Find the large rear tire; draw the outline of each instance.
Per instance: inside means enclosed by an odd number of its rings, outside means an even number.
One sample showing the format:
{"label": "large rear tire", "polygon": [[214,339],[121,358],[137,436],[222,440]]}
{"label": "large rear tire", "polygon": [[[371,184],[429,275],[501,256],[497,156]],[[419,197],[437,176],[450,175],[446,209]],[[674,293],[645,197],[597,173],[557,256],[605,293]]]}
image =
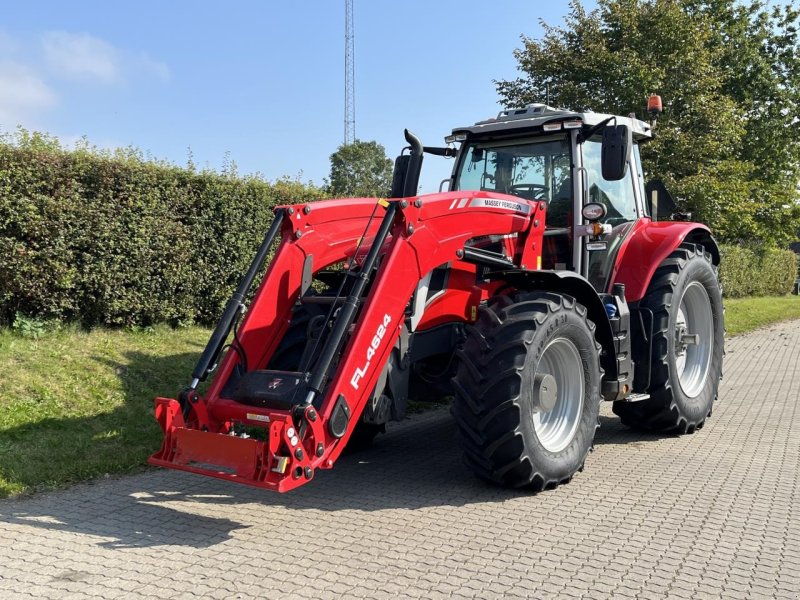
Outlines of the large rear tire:
{"label": "large rear tire", "polygon": [[716,268],[712,265],[711,256],[701,245],[682,244],[656,270],[640,306],[653,311],[653,351],[651,363],[650,399],[632,403],[616,402],[612,408],[625,424],[631,427],[655,431],[676,431],[680,433],[692,433],[703,426],[712,411],[713,403],[717,396],[724,352],[724,330],[722,296]]}
{"label": "large rear tire", "polygon": [[601,371],[599,361],[600,348],[594,338],[594,326],[587,318],[586,308],[568,296],[545,292],[526,292],[513,297],[498,297],[480,308],[478,321],[468,331],[467,340],[458,352],[459,366],[454,380],[455,398],[452,411],[459,429],[466,464],[480,477],[505,486],[530,488],[537,491],[568,482],[583,466],[598,426]]}

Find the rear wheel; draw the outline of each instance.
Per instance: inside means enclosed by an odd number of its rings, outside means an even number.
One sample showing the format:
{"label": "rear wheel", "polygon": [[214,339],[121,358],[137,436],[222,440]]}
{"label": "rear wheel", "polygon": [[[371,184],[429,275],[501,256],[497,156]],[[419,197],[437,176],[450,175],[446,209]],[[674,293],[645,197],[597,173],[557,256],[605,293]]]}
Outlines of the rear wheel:
{"label": "rear wheel", "polygon": [[711,413],[720,380],[724,347],[723,307],[717,272],[711,261],[711,256],[699,245],[683,244],[658,267],[640,305],[653,311],[653,354],[651,358],[651,380],[648,400],[632,403],[616,402],[613,409],[627,426],[657,431],[676,431],[688,434],[702,427]]}
{"label": "rear wheel", "polygon": [[512,297],[498,297],[480,309],[479,320],[469,329],[467,341],[458,352],[459,364],[454,382],[455,400],[452,410],[459,429],[466,464],[480,477],[505,486],[530,488],[537,491],[567,482],[581,468],[590,449],[598,423],[601,373],[598,346],[594,337],[594,325],[586,318],[587,310],[572,297],[546,292],[528,292]]}

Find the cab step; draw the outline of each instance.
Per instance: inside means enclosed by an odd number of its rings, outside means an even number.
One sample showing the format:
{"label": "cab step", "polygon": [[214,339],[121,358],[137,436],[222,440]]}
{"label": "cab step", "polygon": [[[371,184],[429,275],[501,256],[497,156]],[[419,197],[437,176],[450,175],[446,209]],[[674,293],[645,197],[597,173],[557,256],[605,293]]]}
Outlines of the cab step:
{"label": "cab step", "polygon": [[631,393],[621,401],[628,403],[637,402],[646,400],[650,398],[650,394],[646,393]]}

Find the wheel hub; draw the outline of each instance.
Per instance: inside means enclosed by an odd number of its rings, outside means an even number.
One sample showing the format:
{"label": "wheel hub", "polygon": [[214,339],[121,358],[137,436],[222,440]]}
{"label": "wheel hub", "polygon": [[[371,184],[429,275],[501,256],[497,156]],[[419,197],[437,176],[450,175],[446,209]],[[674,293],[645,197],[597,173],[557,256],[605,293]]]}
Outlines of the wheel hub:
{"label": "wheel hub", "polygon": [[557,384],[555,379],[552,375],[545,373],[537,373],[534,377],[534,400],[535,410],[542,412],[550,412],[555,406],[557,398]]}
{"label": "wheel hub", "polygon": [[674,334],[674,347],[675,367],[681,389],[688,397],[695,397],[702,391],[709,371],[714,337],[713,318],[709,296],[705,288],[701,283],[694,281],[687,286],[682,296],[676,316]]}
{"label": "wheel hub", "polygon": [[539,441],[545,449],[551,452],[559,452],[570,444],[578,428],[583,410],[585,387],[584,369],[580,354],[574,343],[566,338],[559,337],[550,341],[543,351],[534,375],[533,396],[534,411],[533,418],[534,429]]}
{"label": "wheel hub", "polygon": [[676,356],[683,356],[686,352],[689,345],[695,345],[699,343],[699,334],[689,334],[685,322],[685,317],[682,311],[679,310],[679,319],[675,331],[675,349]]}

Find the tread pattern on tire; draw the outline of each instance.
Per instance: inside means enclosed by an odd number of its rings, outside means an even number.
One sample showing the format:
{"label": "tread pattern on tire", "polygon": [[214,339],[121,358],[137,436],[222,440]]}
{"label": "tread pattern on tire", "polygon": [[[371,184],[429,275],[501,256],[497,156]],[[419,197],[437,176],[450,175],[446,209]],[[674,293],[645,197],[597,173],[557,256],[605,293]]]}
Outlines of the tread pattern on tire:
{"label": "tread pattern on tire", "polygon": [[[719,286],[718,269],[712,263],[711,254],[700,245],[682,243],[656,270],[640,305],[653,311],[653,354],[651,365],[650,399],[628,404],[621,402],[615,403],[613,409],[625,425],[635,428],[654,431],[673,431],[683,434],[690,434],[702,428],[712,412],[717,396],[716,390],[705,414],[699,419],[689,418],[682,412],[669,379],[668,336],[672,335],[670,328],[670,313],[676,284],[683,269],[696,257],[706,261],[711,268]],[[722,379],[721,367],[717,378]],[[712,367],[714,349],[712,348]],[[710,378],[715,375],[709,371]]]}
{"label": "tread pattern on tire", "polygon": [[[451,411],[458,425],[465,464],[481,478],[501,485],[538,491],[569,482],[574,474],[559,478],[552,478],[536,470],[525,450],[520,428],[523,415],[520,406],[522,372],[528,347],[531,343],[535,330],[543,324],[548,316],[563,311],[574,311],[585,324],[594,339],[594,324],[588,320],[586,309],[569,296],[544,292],[530,292],[519,295],[515,301],[506,296],[499,296],[479,308],[478,319],[467,331],[467,340],[457,352],[459,367],[453,382],[456,398]],[[590,448],[587,448],[578,468],[580,472]],[[594,341],[598,358],[602,348]],[[598,365],[598,382],[603,374]],[[598,388],[596,402],[600,401]],[[599,419],[594,425],[599,428]]]}

